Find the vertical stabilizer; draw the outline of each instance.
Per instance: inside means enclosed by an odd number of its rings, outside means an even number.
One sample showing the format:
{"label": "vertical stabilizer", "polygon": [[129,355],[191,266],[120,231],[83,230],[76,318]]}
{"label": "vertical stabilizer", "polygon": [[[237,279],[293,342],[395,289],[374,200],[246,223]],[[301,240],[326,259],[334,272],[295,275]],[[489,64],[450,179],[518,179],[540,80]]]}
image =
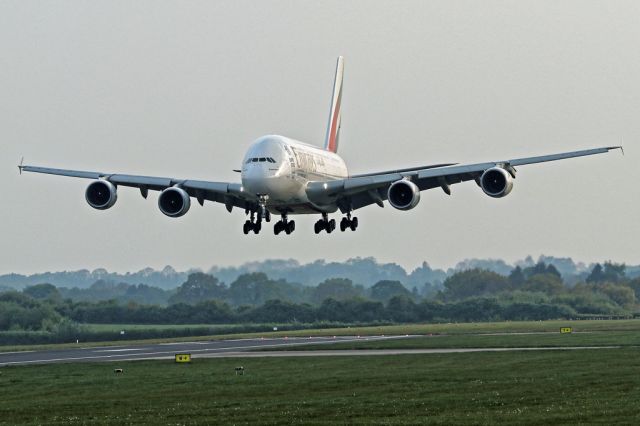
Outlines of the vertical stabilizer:
{"label": "vertical stabilizer", "polygon": [[334,82],[333,93],[325,142],[324,147],[325,150],[333,152],[337,152],[338,146],[340,126],[342,89],[344,66],[344,57],[338,56]]}

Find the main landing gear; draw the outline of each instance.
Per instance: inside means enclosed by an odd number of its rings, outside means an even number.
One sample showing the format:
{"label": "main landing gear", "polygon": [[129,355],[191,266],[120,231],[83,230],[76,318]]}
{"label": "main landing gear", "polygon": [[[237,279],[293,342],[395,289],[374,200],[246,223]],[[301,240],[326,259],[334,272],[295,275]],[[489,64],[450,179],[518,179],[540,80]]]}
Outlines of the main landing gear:
{"label": "main landing gear", "polygon": [[324,230],[328,233],[331,233],[335,229],[336,225],[335,219],[329,220],[327,213],[322,213],[322,218],[316,222],[314,226],[314,230],[315,234],[319,234],[320,232]]}
{"label": "main landing gear", "polygon": [[[328,219],[328,215],[326,213],[322,213],[322,218],[315,223],[314,228],[315,233],[318,234],[322,231],[327,231],[325,232],[330,233],[334,231],[336,227],[336,223],[335,219]],[[343,232],[350,228],[353,232],[357,229],[358,225],[358,221],[357,217],[351,217],[351,213],[347,213],[347,216],[342,218],[340,222],[340,230]]]}
{"label": "main landing gear", "polygon": [[243,226],[243,233],[246,235],[252,231],[256,234],[260,232],[262,225],[262,219],[259,215],[256,220],[255,212],[252,211],[250,215],[250,219],[245,222]]}
{"label": "main landing gear", "polygon": [[340,223],[340,229],[343,233],[346,229],[350,229],[353,231],[357,230],[358,224],[358,218],[356,217],[351,218],[351,213],[348,213],[346,217],[343,217]]}
{"label": "main landing gear", "polygon": [[243,232],[245,235],[252,231],[257,234],[261,231],[263,218],[266,222],[270,222],[271,218],[271,213],[266,209],[267,195],[259,195],[259,203],[257,211],[252,209],[250,212],[250,219],[245,222],[243,226]]}
{"label": "main landing gear", "polygon": [[288,220],[286,215],[284,213],[281,220],[275,223],[274,228],[274,234],[277,235],[284,231],[287,235],[292,233],[295,229],[295,221],[291,220],[291,221]]}

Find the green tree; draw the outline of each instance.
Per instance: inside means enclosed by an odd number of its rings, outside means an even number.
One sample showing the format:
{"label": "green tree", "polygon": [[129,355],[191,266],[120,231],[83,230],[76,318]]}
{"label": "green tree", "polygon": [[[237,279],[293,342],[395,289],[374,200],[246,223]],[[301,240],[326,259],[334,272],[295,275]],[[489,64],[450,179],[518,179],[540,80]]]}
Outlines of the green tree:
{"label": "green tree", "polygon": [[231,303],[236,306],[247,305],[259,305],[264,303],[269,300],[273,300],[294,301],[298,300],[301,292],[299,286],[289,283],[284,280],[271,280],[265,273],[249,273],[240,275],[230,286],[228,292],[228,298]]}
{"label": "green tree", "polygon": [[561,274],[559,272],[552,264],[548,264],[548,265],[543,262],[540,262],[535,265],[524,269],[523,273],[526,278],[530,278],[532,276],[540,274],[551,274],[555,275],[559,278],[561,278]]}
{"label": "green tree", "polygon": [[177,291],[169,300],[170,304],[184,303],[194,305],[200,302],[213,299],[224,299],[227,290],[225,286],[219,282],[217,278],[208,274],[197,272],[189,275],[187,281],[178,287]]}
{"label": "green tree", "polygon": [[390,319],[396,322],[414,322],[418,320],[418,311],[416,305],[411,298],[405,295],[398,295],[400,296],[395,296],[390,299],[387,306],[387,314]]}
{"label": "green tree", "polygon": [[51,300],[49,301],[57,302],[61,300],[60,294],[58,290],[54,285],[48,283],[44,283],[26,287],[23,291],[23,293],[35,299],[40,300]]}
{"label": "green tree", "polygon": [[318,304],[322,303],[326,299],[331,298],[339,301],[363,296],[363,288],[354,286],[352,280],[341,278],[332,278],[324,281],[315,288],[312,295],[312,302]]}
{"label": "green tree", "polygon": [[607,296],[616,303],[622,307],[626,309],[631,309],[634,305],[636,296],[634,290],[628,286],[615,284],[611,283],[605,283],[605,284],[598,286],[598,290]]}
{"label": "green tree", "polygon": [[512,287],[514,288],[518,288],[522,286],[526,280],[525,276],[520,266],[516,266],[511,272],[509,276],[509,281]]}
{"label": "green tree", "polygon": [[561,294],[564,290],[564,286],[560,277],[552,273],[543,273],[541,274],[536,274],[530,277],[525,283],[522,289],[526,291],[537,292],[542,292],[551,295]]}
{"label": "green tree", "polygon": [[411,297],[411,292],[404,287],[400,281],[381,280],[372,287],[370,291],[372,299],[378,301],[385,302],[396,296],[402,296]]}
{"label": "green tree", "polygon": [[586,278],[586,282],[591,283],[598,283],[605,282],[618,283],[624,281],[626,277],[626,264],[616,264],[608,261],[604,263],[604,267],[599,264],[599,263],[595,265],[590,275]]}
{"label": "green tree", "polygon": [[473,269],[455,273],[445,280],[443,296],[445,300],[449,301],[462,300],[467,298],[494,294],[506,290],[510,288],[510,284],[507,278],[494,272],[480,269]]}

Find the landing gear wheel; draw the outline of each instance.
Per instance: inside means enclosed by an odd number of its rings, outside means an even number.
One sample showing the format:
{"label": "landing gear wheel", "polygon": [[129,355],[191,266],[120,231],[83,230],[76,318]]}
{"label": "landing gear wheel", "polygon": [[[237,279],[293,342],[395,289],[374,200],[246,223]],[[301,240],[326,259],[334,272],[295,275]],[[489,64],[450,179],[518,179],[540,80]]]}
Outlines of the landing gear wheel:
{"label": "landing gear wheel", "polygon": [[282,223],[283,222],[279,221],[275,223],[274,228],[274,234],[277,235],[283,230]]}
{"label": "landing gear wheel", "polygon": [[258,222],[252,226],[254,234],[258,234],[260,232],[261,228],[261,224],[262,223]]}
{"label": "landing gear wheel", "polygon": [[314,230],[315,234],[319,234],[322,230],[322,221],[317,221],[314,226]]}
{"label": "landing gear wheel", "polygon": [[350,227],[352,231],[355,231],[357,229],[358,225],[358,219],[357,217],[353,217],[351,220]]}
{"label": "landing gear wheel", "polygon": [[252,223],[251,222],[247,220],[244,224],[243,227],[243,232],[246,236],[248,234],[252,227]]}
{"label": "landing gear wheel", "polygon": [[295,221],[289,221],[285,226],[285,231],[287,234],[291,234],[295,229]]}

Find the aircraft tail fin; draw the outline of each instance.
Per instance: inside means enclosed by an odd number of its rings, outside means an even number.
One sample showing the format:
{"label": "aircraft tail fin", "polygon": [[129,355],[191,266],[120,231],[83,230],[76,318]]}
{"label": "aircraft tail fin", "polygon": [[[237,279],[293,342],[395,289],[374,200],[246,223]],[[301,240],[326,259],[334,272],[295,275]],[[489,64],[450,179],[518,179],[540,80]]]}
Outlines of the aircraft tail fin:
{"label": "aircraft tail fin", "polygon": [[324,147],[325,150],[333,152],[337,152],[338,147],[341,118],[341,107],[342,89],[344,66],[344,58],[340,55],[337,60],[332,99]]}

